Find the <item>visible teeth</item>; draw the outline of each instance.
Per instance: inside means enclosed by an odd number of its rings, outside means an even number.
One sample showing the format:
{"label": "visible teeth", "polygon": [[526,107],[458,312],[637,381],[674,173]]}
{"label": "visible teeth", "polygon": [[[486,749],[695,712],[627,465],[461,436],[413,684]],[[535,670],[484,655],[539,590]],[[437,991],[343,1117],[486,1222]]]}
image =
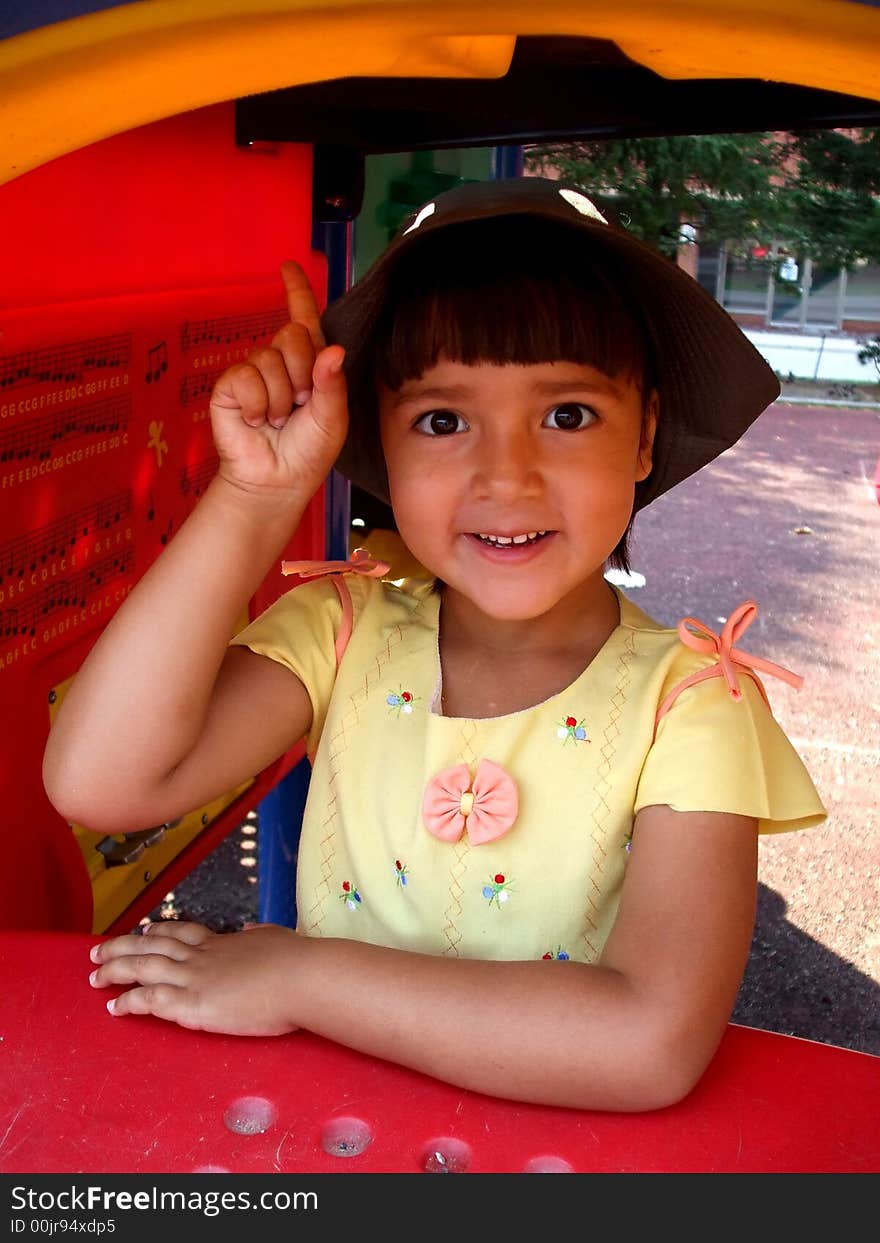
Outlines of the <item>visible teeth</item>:
{"label": "visible teeth", "polygon": [[521,545],[526,543],[546,534],[546,531],[534,531],[510,537],[485,533],[477,533],[479,539],[498,545],[504,546],[508,546],[512,544]]}

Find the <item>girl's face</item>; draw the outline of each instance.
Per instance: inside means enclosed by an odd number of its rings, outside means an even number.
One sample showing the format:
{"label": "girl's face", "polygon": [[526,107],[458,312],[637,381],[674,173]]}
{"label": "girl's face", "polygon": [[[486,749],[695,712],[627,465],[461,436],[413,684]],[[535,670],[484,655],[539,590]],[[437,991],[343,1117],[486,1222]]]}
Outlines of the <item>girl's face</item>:
{"label": "girl's face", "polygon": [[614,378],[589,365],[564,361],[529,365],[461,364],[441,357],[436,365],[395,391],[379,389],[380,426],[393,510],[402,539],[420,563],[489,618],[513,621],[540,618],[580,589],[594,590],[608,557],[630,522],[635,484],[649,475],[657,412],[656,394],[645,404],[636,382],[622,375]]}

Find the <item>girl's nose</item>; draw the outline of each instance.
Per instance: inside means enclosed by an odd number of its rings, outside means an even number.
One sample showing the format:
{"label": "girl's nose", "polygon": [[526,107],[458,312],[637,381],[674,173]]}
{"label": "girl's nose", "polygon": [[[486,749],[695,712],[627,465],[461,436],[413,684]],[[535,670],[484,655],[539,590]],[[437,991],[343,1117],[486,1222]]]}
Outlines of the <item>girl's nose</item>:
{"label": "girl's nose", "polygon": [[542,476],[537,448],[532,437],[521,429],[503,428],[495,432],[483,436],[476,452],[473,469],[473,484],[476,491],[505,499],[536,494],[542,487]]}

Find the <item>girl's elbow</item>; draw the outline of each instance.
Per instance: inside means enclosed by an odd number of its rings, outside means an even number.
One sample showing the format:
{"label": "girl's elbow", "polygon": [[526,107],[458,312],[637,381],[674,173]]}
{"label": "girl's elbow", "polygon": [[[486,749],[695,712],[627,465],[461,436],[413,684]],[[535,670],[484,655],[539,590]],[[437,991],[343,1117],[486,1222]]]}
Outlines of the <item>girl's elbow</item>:
{"label": "girl's elbow", "polygon": [[565,1099],[552,1101],[576,1109],[626,1113],[647,1113],[671,1107],[686,1098],[693,1089],[700,1076],[682,1074],[678,1066],[666,1067],[658,1061],[652,1061],[643,1068],[630,1067],[623,1071],[617,1068],[601,1083],[595,1066],[585,1070],[579,1081],[570,1079]]}
{"label": "girl's elbow", "polygon": [[643,1085],[640,1104],[637,1106],[640,1111],[647,1112],[671,1107],[677,1105],[689,1096],[696,1087],[709,1063],[698,1065],[691,1060],[676,1058],[659,1062],[648,1083]]}
{"label": "girl's elbow", "polygon": [[679,1028],[658,1039],[654,1055],[654,1073],[645,1087],[646,1109],[666,1108],[680,1103],[692,1093],[704,1075],[715,1055],[720,1039],[708,1041],[704,1035]]}
{"label": "girl's elbow", "polygon": [[44,764],[43,773],[43,786],[47,799],[56,812],[69,824],[85,825],[97,832],[103,831],[101,825],[96,822],[101,817],[92,815],[88,798],[84,798],[83,792],[75,781],[68,780],[62,772]]}
{"label": "girl's elbow", "polygon": [[130,815],[125,814],[127,809],[115,805],[106,780],[92,789],[87,781],[62,762],[58,762],[47,752],[44,758],[42,772],[43,788],[49,803],[67,823],[85,826],[93,832],[111,834],[130,831],[145,826],[135,823],[129,824]]}
{"label": "girl's elbow", "polygon": [[695,1041],[692,1035],[645,1022],[638,1037],[615,1051],[612,1063],[608,1068],[605,1088],[597,1093],[596,1066],[585,1065],[580,1075],[579,1107],[608,1109],[613,1111],[639,1113],[656,1111],[677,1105],[693,1092],[712,1060],[717,1044],[708,1047],[705,1041]]}
{"label": "girl's elbow", "polygon": [[632,1053],[636,1066],[632,1084],[633,1108],[648,1111],[671,1107],[681,1102],[694,1091],[714,1058],[727,1025],[720,1015],[688,1004],[686,999],[653,998],[649,1001],[642,997],[630,1019],[635,1036]]}
{"label": "girl's elbow", "polygon": [[43,788],[49,802],[58,813],[68,821],[73,821],[77,818],[70,813],[72,809],[71,795],[75,793],[64,771],[64,767],[50,743],[44,753],[42,765],[42,780]]}
{"label": "girl's elbow", "polygon": [[691,1064],[683,1064],[680,1058],[669,1059],[654,1055],[639,1072],[627,1077],[620,1086],[619,1104],[612,1106],[622,1112],[647,1113],[675,1106],[688,1097],[698,1083],[704,1069],[697,1069]]}
{"label": "girl's elbow", "polygon": [[42,781],[45,794],[56,811],[69,822],[86,823],[81,814],[83,800],[87,799],[86,776],[83,764],[79,761],[68,743],[53,729],[50,733],[44,750],[42,762]]}

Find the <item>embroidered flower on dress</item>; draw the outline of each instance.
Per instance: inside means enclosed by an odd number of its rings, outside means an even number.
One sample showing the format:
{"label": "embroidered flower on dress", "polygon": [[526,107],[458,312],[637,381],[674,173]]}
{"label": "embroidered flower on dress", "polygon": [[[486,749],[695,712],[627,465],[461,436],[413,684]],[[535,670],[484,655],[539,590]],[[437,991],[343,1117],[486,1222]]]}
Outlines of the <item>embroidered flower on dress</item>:
{"label": "embroidered flower on dress", "polygon": [[386,703],[398,716],[402,713],[408,715],[412,713],[414,704],[418,702],[418,697],[414,696],[411,691],[399,688],[397,692],[389,692],[386,697]]}
{"label": "embroidered flower on dress", "polygon": [[509,891],[513,882],[506,880],[504,874],[498,873],[491,879],[489,884],[483,887],[482,896],[488,900],[490,906],[494,905],[500,907],[509,900],[510,895]]}
{"label": "embroidered flower on dress", "polygon": [[558,946],[556,950],[552,952],[548,951],[542,955],[542,960],[553,960],[566,961],[570,960],[570,954]]}
{"label": "embroidered flower on dress", "polygon": [[342,889],[338,896],[350,910],[356,911],[362,902],[362,898],[358,891],[356,886],[347,880],[342,883]]}
{"label": "embroidered flower on dress", "polygon": [[408,883],[408,875],[409,869],[398,860],[395,860],[395,874],[398,887],[405,887]]}
{"label": "embroidered flower on dress", "polygon": [[578,721],[575,717],[568,715],[563,722],[558,723],[557,732],[557,737],[563,741],[565,746],[569,741],[580,742],[590,742],[591,740],[587,738],[586,731],[584,727],[584,719]]}
{"label": "embroidered flower on dress", "polygon": [[626,835],[625,840],[623,847],[626,853],[631,854],[632,848],[633,835],[631,831],[630,833]]}

